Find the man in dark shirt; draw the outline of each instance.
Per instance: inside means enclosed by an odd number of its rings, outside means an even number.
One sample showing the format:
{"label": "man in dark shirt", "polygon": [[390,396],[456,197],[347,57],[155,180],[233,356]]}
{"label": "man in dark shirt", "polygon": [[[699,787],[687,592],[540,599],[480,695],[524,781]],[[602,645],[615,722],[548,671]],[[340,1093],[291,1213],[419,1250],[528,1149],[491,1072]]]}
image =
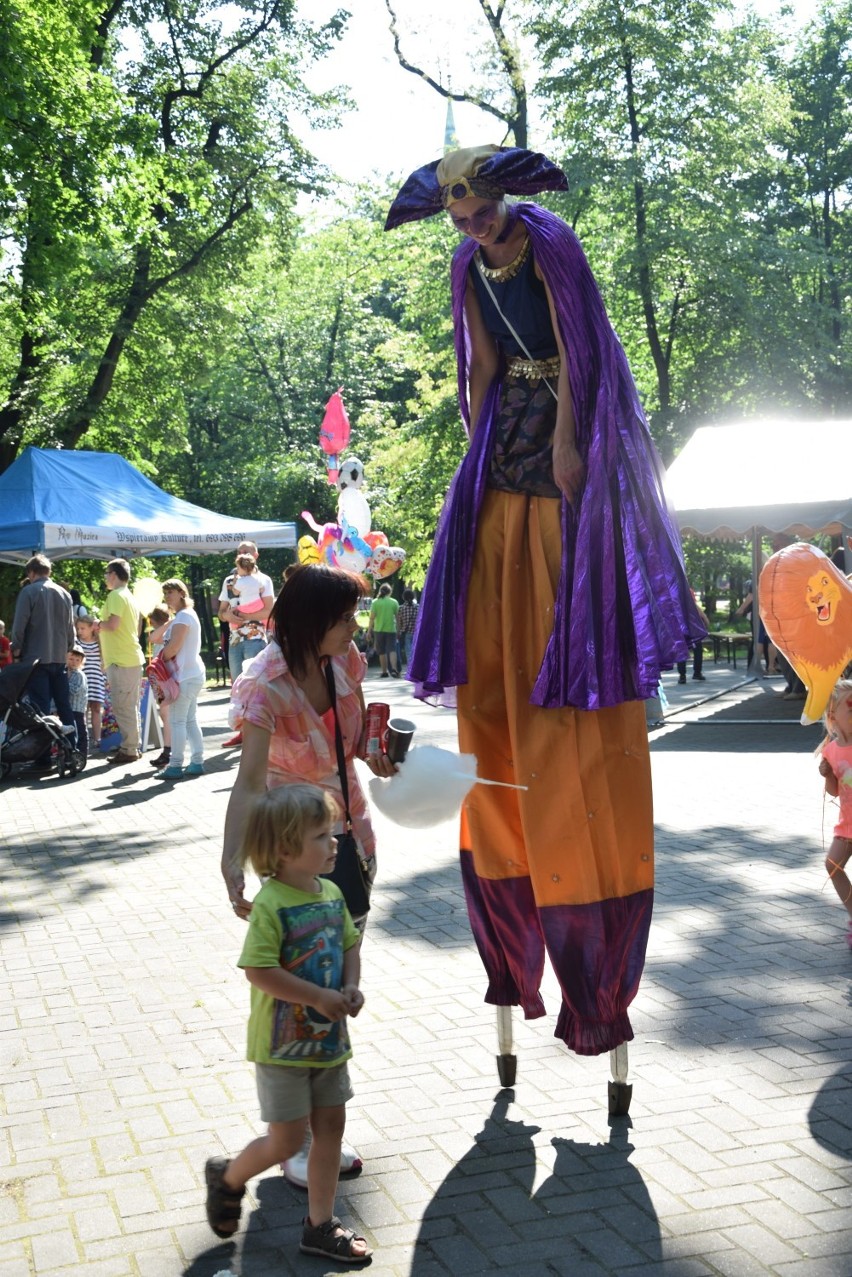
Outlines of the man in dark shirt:
{"label": "man in dark shirt", "polygon": [[418,611],[418,605],[414,599],[414,592],[407,587],[403,592],[403,602],[397,613],[397,631],[400,661],[402,666],[406,665],[408,657],[407,653],[408,645],[413,637]]}
{"label": "man in dark shirt", "polygon": [[[75,727],[70,703],[66,659],[76,640],[73,618],[73,606],[70,594],[51,579],[52,564],[43,554],[36,554],[27,563],[25,569],[27,580],[17,599],[11,635],[13,658],[27,664],[39,661],[27,688],[27,694],[43,713],[50,713],[52,700],[62,723]],[[50,768],[49,754],[45,754],[34,766]]]}

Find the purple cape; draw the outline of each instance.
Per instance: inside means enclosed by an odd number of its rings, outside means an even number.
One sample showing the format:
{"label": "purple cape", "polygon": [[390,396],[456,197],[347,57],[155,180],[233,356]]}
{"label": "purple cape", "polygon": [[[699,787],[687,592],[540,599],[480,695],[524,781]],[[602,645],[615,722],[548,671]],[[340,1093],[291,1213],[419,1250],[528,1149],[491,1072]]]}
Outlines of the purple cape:
{"label": "purple cape", "polygon": [[[624,351],[610,323],[596,282],[575,233],[559,218],[534,204],[519,204],[515,210],[527,227],[535,259],[551,290],[567,360],[576,427],[576,445],[587,469],[581,498],[574,508],[562,498],[562,554],[552,633],[530,699],[535,705],[593,710],[656,695],[661,671],[688,657],[692,645],[705,634],[685,574],[679,535],[664,493],[662,464],[653,444]],[[469,449],[452,481],[437,528],[408,670],[417,697],[452,700],[454,687],[466,682],[465,627],[466,601],[479,514],[488,474],[501,388],[499,373],[488,389]],[[469,266],[477,245],[469,238],[457,249],[452,262],[452,301],[461,409],[468,430],[467,368],[469,345],[464,317],[464,299]]]}

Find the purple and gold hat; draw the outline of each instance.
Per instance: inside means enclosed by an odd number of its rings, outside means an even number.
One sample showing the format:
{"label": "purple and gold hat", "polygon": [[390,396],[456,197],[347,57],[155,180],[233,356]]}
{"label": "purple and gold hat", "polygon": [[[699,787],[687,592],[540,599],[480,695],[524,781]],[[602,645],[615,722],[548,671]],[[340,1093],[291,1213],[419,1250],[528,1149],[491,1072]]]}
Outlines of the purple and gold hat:
{"label": "purple and gold hat", "polygon": [[486,145],[455,151],[418,169],[407,179],[389,210],[385,226],[386,231],[406,222],[424,219],[451,207],[454,202],[471,196],[494,199],[502,198],[505,194],[532,195],[547,190],[568,190],[568,183],[563,171],[541,154],[518,148],[507,148]]}

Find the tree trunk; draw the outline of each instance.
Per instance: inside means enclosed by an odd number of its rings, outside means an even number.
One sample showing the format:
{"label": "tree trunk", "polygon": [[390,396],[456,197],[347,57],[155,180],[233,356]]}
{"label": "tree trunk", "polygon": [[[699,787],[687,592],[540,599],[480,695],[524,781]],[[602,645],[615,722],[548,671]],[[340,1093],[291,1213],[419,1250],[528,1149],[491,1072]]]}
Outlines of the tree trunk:
{"label": "tree trunk", "polygon": [[81,403],[70,412],[62,433],[62,444],[68,448],[75,448],[83,436],[88,430],[97,411],[108,395],[113,382],[118,362],[127,341],[149,297],[150,249],[146,246],[138,246],[136,250],[133,279],[88,390]]}
{"label": "tree trunk", "polygon": [[0,410],[0,474],[14,461],[20,448],[26,417],[37,394],[37,375],[42,363],[33,329],[33,319],[36,309],[32,301],[38,275],[37,262],[40,250],[46,246],[48,239],[44,234],[38,234],[30,221],[21,268],[20,312],[22,323],[22,330],[19,342],[18,366],[11,384],[7,400]]}
{"label": "tree trunk", "polygon": [[671,405],[670,365],[660,338],[653,292],[651,272],[646,243],[647,215],[644,184],[640,175],[640,152],[641,136],[636,105],[632,53],[622,41],[628,115],[635,170],[633,182],[634,220],[636,232],[638,265],[638,283],[648,341],[656,374],[660,414],[666,421]]}

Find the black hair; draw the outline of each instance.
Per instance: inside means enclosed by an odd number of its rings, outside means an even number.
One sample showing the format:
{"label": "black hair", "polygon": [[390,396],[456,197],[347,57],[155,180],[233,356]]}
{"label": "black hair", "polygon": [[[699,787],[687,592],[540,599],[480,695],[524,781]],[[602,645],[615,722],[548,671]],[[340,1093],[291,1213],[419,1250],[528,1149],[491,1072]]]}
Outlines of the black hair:
{"label": "black hair", "polygon": [[347,612],[355,609],[362,594],[370,592],[364,578],[346,570],[322,564],[298,566],[284,583],[273,608],[270,618],[276,639],[291,670],[297,674],[304,674],[310,662],[318,658],[321,645],[326,634]]}

